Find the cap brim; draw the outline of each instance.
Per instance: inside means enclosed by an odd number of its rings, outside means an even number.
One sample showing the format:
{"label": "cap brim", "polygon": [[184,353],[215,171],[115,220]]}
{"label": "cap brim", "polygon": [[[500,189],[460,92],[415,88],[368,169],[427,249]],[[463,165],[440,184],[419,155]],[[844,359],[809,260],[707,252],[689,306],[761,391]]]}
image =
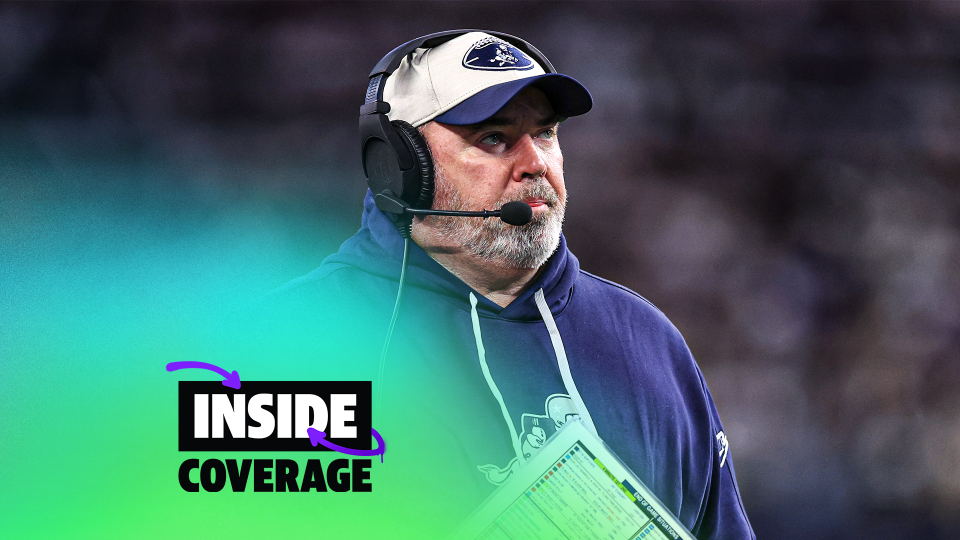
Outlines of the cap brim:
{"label": "cap brim", "polygon": [[557,115],[565,118],[584,114],[592,108],[592,97],[585,87],[573,78],[561,74],[549,73],[494,85],[484,89],[463,101],[448,111],[434,118],[437,122],[455,125],[467,125],[480,123],[493,116],[521,91],[528,86],[534,86],[543,91]]}

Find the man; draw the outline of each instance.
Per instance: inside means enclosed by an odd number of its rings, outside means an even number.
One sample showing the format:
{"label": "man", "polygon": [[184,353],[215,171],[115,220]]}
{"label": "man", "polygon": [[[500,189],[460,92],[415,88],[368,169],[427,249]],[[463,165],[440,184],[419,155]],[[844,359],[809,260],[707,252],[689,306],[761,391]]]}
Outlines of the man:
{"label": "man", "polygon": [[306,358],[303,368],[320,369],[325,377],[372,379],[376,392],[382,389],[383,413],[373,421],[390,448],[381,471],[383,494],[417,493],[397,498],[406,504],[403,515],[424,515],[422,523],[437,523],[437,504],[459,521],[498,486],[509,480],[524,462],[571,418],[582,418],[699,539],[745,539],[754,537],[741,503],[729,451],[719,417],[702,377],[681,336],[660,311],[630,290],[582,271],[560,232],[567,200],[558,130],[560,119],[585,113],[592,107],[589,94],[576,80],[546,70],[512,42],[472,31],[431,48],[411,50],[387,79],[382,99],[390,105],[389,120],[407,122],[421,134],[430,151],[434,173],[433,209],[476,211],[499,208],[509,201],[524,201],[534,212],[530,224],[515,227],[493,218],[430,216],[413,219],[406,279],[395,335],[382,366],[378,360],[404,261],[404,242],[395,224],[402,219],[379,210],[372,193],[367,192],[361,230],[315,271],[277,291],[286,354]]}

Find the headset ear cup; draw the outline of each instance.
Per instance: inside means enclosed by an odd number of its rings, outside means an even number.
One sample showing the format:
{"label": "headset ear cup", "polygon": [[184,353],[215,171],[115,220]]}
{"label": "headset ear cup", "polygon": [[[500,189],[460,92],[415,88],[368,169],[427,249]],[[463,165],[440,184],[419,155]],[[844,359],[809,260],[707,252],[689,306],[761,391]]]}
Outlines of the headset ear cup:
{"label": "headset ear cup", "polygon": [[420,173],[419,178],[419,188],[416,202],[412,204],[413,208],[422,209],[430,209],[432,204],[434,191],[434,169],[429,146],[419,131],[410,124],[401,120],[391,122],[410,144]]}

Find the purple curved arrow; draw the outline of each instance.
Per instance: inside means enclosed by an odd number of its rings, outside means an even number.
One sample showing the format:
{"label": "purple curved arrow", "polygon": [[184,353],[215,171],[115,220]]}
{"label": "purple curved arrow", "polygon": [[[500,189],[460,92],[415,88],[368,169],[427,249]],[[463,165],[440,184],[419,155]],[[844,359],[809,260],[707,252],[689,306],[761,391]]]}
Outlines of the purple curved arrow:
{"label": "purple curved arrow", "polygon": [[183,361],[179,362],[171,362],[166,365],[166,370],[169,372],[187,368],[195,368],[206,369],[217,373],[224,377],[222,385],[236,389],[239,389],[241,385],[240,379],[237,371],[229,372],[215,365],[207,363],[195,361]]}
{"label": "purple curved arrow", "polygon": [[311,445],[315,447],[320,444],[332,450],[349,455],[362,456],[371,456],[380,455],[382,464],[385,450],[385,443],[383,439],[375,429],[371,428],[372,434],[378,443],[378,448],[367,450],[352,449],[340,446],[325,439],[326,434],[313,428],[307,428],[307,432],[310,439]]}

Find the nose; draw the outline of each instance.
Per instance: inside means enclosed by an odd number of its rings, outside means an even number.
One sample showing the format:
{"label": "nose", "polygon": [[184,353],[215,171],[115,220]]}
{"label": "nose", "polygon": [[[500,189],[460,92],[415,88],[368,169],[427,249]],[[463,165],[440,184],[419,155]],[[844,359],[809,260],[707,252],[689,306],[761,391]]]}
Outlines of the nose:
{"label": "nose", "polygon": [[542,176],[546,173],[546,163],[542,151],[530,135],[525,135],[514,145],[515,160],[512,180],[520,182],[530,178],[536,178]]}

